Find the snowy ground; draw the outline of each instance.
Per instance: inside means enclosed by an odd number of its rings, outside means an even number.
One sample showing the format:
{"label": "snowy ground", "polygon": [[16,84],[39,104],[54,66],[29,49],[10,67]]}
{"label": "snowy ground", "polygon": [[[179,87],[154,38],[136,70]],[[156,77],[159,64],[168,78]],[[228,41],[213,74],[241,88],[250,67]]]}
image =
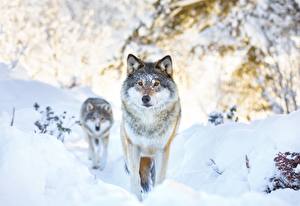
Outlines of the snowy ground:
{"label": "snowy ground", "polygon": [[[87,146],[79,126],[73,124],[71,133],[65,137],[64,145],[52,135],[35,133],[36,128],[33,123],[41,117],[33,108],[33,103],[38,102],[42,107],[49,106],[56,112],[68,111],[68,115],[78,116],[80,104],[86,97],[94,95],[89,89],[83,88],[72,90],[62,90],[43,83],[29,80],[19,67],[9,72],[4,64],[0,64],[0,201],[0,205],[10,206],[19,205],[41,206],[46,205],[83,205],[87,206],[96,205],[167,205],[190,205],[215,206],[264,205],[269,206],[300,205],[300,192],[288,189],[280,190],[267,194],[263,192],[268,184],[268,179],[275,173],[273,159],[279,151],[300,151],[300,126],[300,112],[296,112],[289,115],[274,116],[267,119],[246,124],[236,123],[229,123],[218,126],[191,124],[189,128],[180,131],[172,146],[170,163],[168,171],[167,179],[162,185],[155,188],[142,203],[128,192],[129,179],[124,170],[119,134],[120,111],[117,92],[111,98],[116,122],[113,127],[109,149],[109,159],[107,167],[101,172],[90,169],[90,163],[87,157]],[[13,106],[15,109],[15,119],[12,127],[11,125]],[[250,169],[246,167],[246,155],[249,160]],[[182,111],[188,110],[187,106]]]}

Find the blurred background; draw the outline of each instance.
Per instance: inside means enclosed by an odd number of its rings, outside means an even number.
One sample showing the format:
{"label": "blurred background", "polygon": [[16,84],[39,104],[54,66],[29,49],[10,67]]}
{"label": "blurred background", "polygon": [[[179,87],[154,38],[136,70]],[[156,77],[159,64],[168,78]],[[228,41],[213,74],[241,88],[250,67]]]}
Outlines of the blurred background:
{"label": "blurred background", "polygon": [[71,89],[84,86],[89,87],[97,94],[113,102],[119,102],[119,90],[126,73],[126,58],[129,52],[148,60],[156,60],[170,53],[173,59],[175,72],[175,79],[178,84],[183,107],[183,117],[192,122],[205,122],[212,111],[226,112],[236,105],[239,121],[248,121],[264,117],[271,114],[289,113],[298,109],[300,101],[300,0],[184,0],[180,1],[170,0],[53,0],[0,0],[0,61],[10,65],[11,69],[24,68],[31,78],[64,88]]}

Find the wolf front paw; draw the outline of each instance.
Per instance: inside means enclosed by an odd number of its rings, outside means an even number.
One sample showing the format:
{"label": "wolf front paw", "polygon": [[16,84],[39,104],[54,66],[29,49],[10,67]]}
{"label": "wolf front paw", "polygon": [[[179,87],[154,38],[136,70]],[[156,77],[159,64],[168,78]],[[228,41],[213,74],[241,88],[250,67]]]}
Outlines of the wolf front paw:
{"label": "wolf front paw", "polygon": [[135,195],[139,201],[142,201],[143,199],[143,190],[141,186],[139,185],[141,184],[135,184],[130,186],[132,187],[130,188],[132,193],[135,194]]}
{"label": "wolf front paw", "polygon": [[99,163],[94,163],[92,167],[92,169],[98,169],[102,171],[102,169],[103,171],[106,165],[106,161],[102,161]]}
{"label": "wolf front paw", "polygon": [[93,164],[92,169],[96,170],[100,168],[99,167],[98,165],[94,165]]}
{"label": "wolf front paw", "polygon": [[99,168],[100,170],[104,170],[104,169],[106,165],[106,160],[102,160],[99,164]]}

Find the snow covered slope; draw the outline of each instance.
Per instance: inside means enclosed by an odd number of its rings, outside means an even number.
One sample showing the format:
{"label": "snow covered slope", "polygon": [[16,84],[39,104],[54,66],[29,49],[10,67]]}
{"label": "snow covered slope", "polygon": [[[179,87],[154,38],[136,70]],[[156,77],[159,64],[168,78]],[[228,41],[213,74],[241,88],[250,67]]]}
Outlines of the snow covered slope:
{"label": "snow covered slope", "polygon": [[[82,205],[86,206],[99,205],[167,205],[205,205],[210,206],[223,205],[263,205],[270,206],[299,205],[300,199],[300,192],[288,189],[275,191],[269,194],[263,193],[268,184],[268,180],[275,172],[273,158],[278,152],[293,151],[300,151],[300,126],[300,112],[296,112],[289,115],[280,115],[271,117],[265,120],[257,121],[250,124],[228,123],[218,126],[207,126],[196,124],[180,132],[172,145],[170,162],[167,180],[148,195],[142,204],[128,191],[129,185],[129,179],[124,170],[119,134],[120,111],[119,102],[115,101],[119,93],[112,94],[114,114],[116,121],[112,129],[112,134],[109,149],[109,159],[107,167],[101,172],[90,169],[90,163],[87,157],[87,145],[83,137],[80,127],[76,124],[71,126],[72,132],[66,135],[64,144],[49,134],[40,134],[34,124],[36,120],[40,119],[40,115],[32,106],[36,102],[42,107],[50,106],[56,113],[66,111],[68,115],[73,115],[77,118],[81,103],[87,96],[95,96],[86,87],[73,90],[64,90],[39,82],[29,80],[18,68],[11,71],[1,63],[0,71],[0,205],[10,206],[15,205],[41,206],[45,205],[70,206]],[[13,113],[15,107],[13,126],[10,127]]]}

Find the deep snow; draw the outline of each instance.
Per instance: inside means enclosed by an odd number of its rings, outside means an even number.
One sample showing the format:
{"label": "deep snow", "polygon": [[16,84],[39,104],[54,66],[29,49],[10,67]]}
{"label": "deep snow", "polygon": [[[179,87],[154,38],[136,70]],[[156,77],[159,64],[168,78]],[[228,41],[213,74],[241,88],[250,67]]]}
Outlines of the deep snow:
{"label": "deep snow", "polygon": [[[56,112],[66,111],[71,115],[78,116],[80,105],[86,97],[95,95],[86,88],[79,88],[71,90],[64,90],[39,82],[29,80],[19,67],[11,71],[2,63],[0,69],[0,204],[5,206],[20,205],[40,206],[45,205],[86,205],[164,205],[168,204],[177,205],[235,205],[270,205],[274,206],[293,205],[300,205],[300,192],[288,189],[275,191],[269,194],[263,192],[268,184],[268,180],[275,172],[273,158],[278,152],[293,151],[300,151],[300,126],[300,111],[287,115],[279,115],[247,124],[237,123],[228,123],[217,126],[209,125],[191,124],[196,117],[191,117],[190,127],[180,131],[172,145],[167,180],[161,185],[154,189],[141,204],[129,191],[129,179],[124,170],[119,134],[120,112],[118,99],[119,93],[113,93],[111,99],[116,120],[113,127],[109,149],[109,157],[107,166],[103,172],[90,169],[90,163],[87,157],[87,145],[79,125],[74,125],[70,134],[66,136],[64,144],[60,142],[54,136],[34,133],[35,128],[34,123],[40,116],[33,108],[33,104],[37,102],[42,106],[51,106]],[[16,109],[14,126],[10,126],[13,107]],[[249,161],[250,168],[246,168],[246,156]],[[192,109],[186,106],[182,110]]]}

